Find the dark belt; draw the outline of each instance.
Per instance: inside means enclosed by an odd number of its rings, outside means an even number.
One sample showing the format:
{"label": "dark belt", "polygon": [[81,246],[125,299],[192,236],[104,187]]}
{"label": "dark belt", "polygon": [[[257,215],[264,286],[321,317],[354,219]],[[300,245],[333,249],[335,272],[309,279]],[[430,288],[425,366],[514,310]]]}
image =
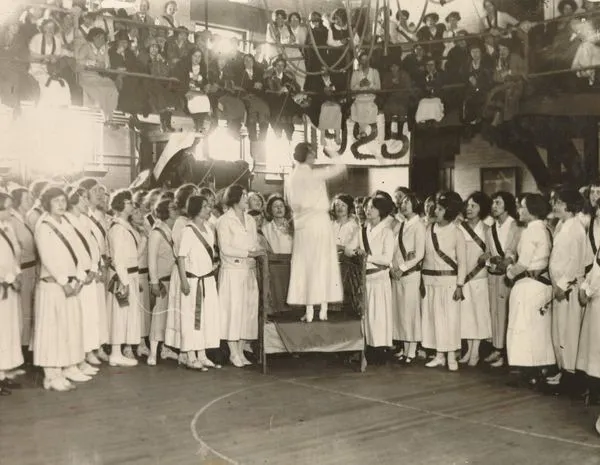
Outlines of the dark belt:
{"label": "dark belt", "polygon": [[139,268],[138,271],[139,274],[147,274],[149,272],[149,268]]}
{"label": "dark belt", "polygon": [[488,273],[489,275],[498,276],[504,276],[505,273],[504,272],[500,272],[496,271],[493,272],[488,269]]}
{"label": "dark belt", "polygon": [[451,270],[427,270],[425,269],[421,271],[422,275],[427,276],[435,276],[439,277],[444,276],[457,276],[457,271]]}
{"label": "dark belt", "polygon": [[205,295],[205,287],[204,282],[205,278],[214,277],[216,273],[214,269],[210,273],[200,276],[194,274],[186,271],[186,278],[198,279],[197,286],[196,299],[194,319],[194,330],[201,330],[201,322],[202,308],[203,302]]}
{"label": "dark belt", "polygon": [[159,278],[159,282],[169,282],[171,278],[171,277],[172,276],[168,275],[166,276],[165,276],[161,278]]}
{"label": "dark belt", "polygon": [[388,269],[388,267],[382,265],[378,265],[375,264],[373,265],[377,268],[367,269],[366,271],[366,275],[370,275],[378,272],[383,271]]}
{"label": "dark belt", "polygon": [[525,271],[519,274],[513,279],[513,283],[515,283],[522,279],[528,278],[533,279],[545,285],[550,286],[552,285],[550,278],[543,275],[549,271],[545,269],[543,270],[531,270]]}
{"label": "dark belt", "polygon": [[[140,270],[139,269],[136,265],[135,267],[131,267],[127,268],[127,272],[128,274],[135,273],[139,273]],[[116,272],[116,271],[113,265],[111,263],[109,266],[112,270]],[[146,270],[147,272],[147,269]]]}
{"label": "dark belt", "polygon": [[[53,283],[57,284],[57,282],[55,278],[53,277],[44,277],[46,278],[41,278],[41,281],[47,283]],[[69,284],[78,281],[78,279],[74,276],[69,276],[67,282]]]}
{"label": "dark belt", "polygon": [[22,263],[20,266],[21,270],[24,270],[33,267],[37,265],[37,261],[35,259],[34,261],[30,261],[25,263]]}

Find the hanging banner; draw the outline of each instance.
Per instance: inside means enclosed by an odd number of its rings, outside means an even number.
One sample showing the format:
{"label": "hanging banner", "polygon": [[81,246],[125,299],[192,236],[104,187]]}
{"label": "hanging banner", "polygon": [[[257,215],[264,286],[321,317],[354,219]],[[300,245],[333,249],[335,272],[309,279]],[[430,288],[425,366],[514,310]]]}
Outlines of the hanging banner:
{"label": "hanging banner", "polygon": [[337,141],[335,136],[327,136],[318,141],[317,159],[315,164],[328,164],[332,161],[324,152],[324,148],[338,152],[340,156],[339,161],[348,165],[363,166],[409,166],[410,155],[411,135],[406,123],[392,123],[390,138],[385,139],[385,122],[383,114],[378,114],[377,123],[366,126],[360,125],[349,119],[346,122],[346,128],[342,132]]}

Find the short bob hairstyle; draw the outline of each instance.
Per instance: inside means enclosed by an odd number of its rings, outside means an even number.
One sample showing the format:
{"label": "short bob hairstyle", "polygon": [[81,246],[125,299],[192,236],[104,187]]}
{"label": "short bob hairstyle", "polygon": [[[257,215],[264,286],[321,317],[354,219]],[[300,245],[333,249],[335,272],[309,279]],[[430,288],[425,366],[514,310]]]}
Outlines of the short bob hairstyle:
{"label": "short bob hairstyle", "polygon": [[132,201],[132,193],[127,189],[119,189],[113,193],[110,199],[110,207],[112,211],[120,213],[124,211],[125,207],[125,201]]}
{"label": "short bob hairstyle", "polygon": [[413,213],[419,215],[422,213],[423,209],[423,203],[415,193],[411,191],[409,191],[404,193],[403,203],[404,202],[408,202],[411,204]]}
{"label": "short bob hairstyle", "polygon": [[556,190],[554,197],[555,201],[563,201],[566,205],[566,210],[571,213],[575,214],[580,212],[583,208],[584,200],[581,194],[575,189],[567,188]]}
{"label": "short bob hairstyle", "polygon": [[232,207],[240,202],[243,196],[245,191],[244,187],[238,184],[233,185],[228,187],[225,192],[224,197],[224,202],[227,207]]}
{"label": "short bob hairstyle", "polygon": [[204,205],[208,203],[208,199],[206,197],[199,195],[192,195],[187,199],[186,210],[186,214],[188,218],[192,219],[196,218],[201,211]]}
{"label": "short bob hairstyle", "polygon": [[76,187],[69,190],[68,195],[68,207],[70,211],[74,206],[75,206],[79,204],[81,198],[87,196],[88,192],[84,189],[80,187]]}
{"label": "short bob hairstyle", "polygon": [[59,197],[64,197],[67,201],[67,196],[65,191],[59,186],[55,185],[47,185],[43,190],[40,195],[40,202],[42,207],[46,212],[50,212],[52,200]]}
{"label": "short bob hairstyle", "polygon": [[169,190],[170,191],[166,191],[162,192],[158,200],[161,201],[166,199],[170,200],[174,202],[175,200],[175,196],[173,191]]}
{"label": "short bob hairstyle", "polygon": [[159,198],[163,192],[164,191],[160,188],[154,188],[147,193],[143,200],[143,207],[147,210],[151,211]]}
{"label": "short bob hairstyle", "polygon": [[525,193],[522,199],[527,209],[530,214],[538,219],[543,220],[547,217],[550,212],[550,206],[548,202],[543,195],[536,193]]}
{"label": "short bob hairstyle", "polygon": [[291,209],[287,204],[282,196],[278,194],[274,194],[269,197],[265,209],[264,214],[266,221],[272,221],[274,217],[272,212],[272,208],[275,202],[280,201],[283,203],[285,210],[285,218],[290,218],[291,214]]}
{"label": "short bob hairstyle", "polygon": [[503,202],[505,210],[511,218],[517,219],[517,203],[515,198],[513,194],[505,191],[500,191],[491,195],[490,199],[492,203],[497,198],[501,198]]}
{"label": "short bob hairstyle", "polygon": [[469,195],[469,197],[465,200],[464,204],[465,210],[470,199],[479,206],[480,210],[478,215],[479,219],[483,219],[487,218],[490,214],[491,210],[491,201],[489,197],[484,193],[480,191],[476,191]]}
{"label": "short bob hairstyle", "polygon": [[462,211],[463,205],[462,199],[459,194],[453,191],[448,191],[440,194],[436,202],[439,206],[445,210],[443,219],[450,222],[455,220]]}
{"label": "short bob hairstyle", "polygon": [[145,205],[144,202],[148,194],[148,191],[144,190],[139,190],[137,191],[132,193],[132,200],[137,209]]}
{"label": "short bob hairstyle", "polygon": [[300,142],[295,146],[293,156],[294,160],[299,163],[305,163],[308,157],[308,156],[312,149],[309,143],[304,142]]}
{"label": "short bob hairstyle", "polygon": [[170,215],[169,206],[174,203],[172,199],[165,198],[161,198],[153,207],[153,213],[155,217],[162,221],[167,221]]}
{"label": "short bob hairstyle", "polygon": [[188,184],[184,184],[178,188],[175,192],[175,205],[180,211],[184,211],[186,208],[187,201],[189,197],[197,192],[197,186],[193,184],[189,183]]}
{"label": "short bob hairstyle", "polygon": [[335,219],[335,204],[337,200],[343,203],[347,206],[349,216],[355,213],[355,208],[354,203],[355,199],[351,195],[343,193],[338,193],[333,199],[331,205],[331,214]]}
{"label": "short bob hairstyle", "polygon": [[13,208],[17,209],[21,206],[23,199],[26,194],[30,194],[30,190],[24,187],[17,187],[10,190],[9,194],[12,198],[13,202]]}
{"label": "short bob hairstyle", "polygon": [[199,187],[199,195],[200,195],[207,198],[208,199],[210,198],[215,199],[216,195],[214,191],[210,188],[205,186],[201,187]]}
{"label": "short bob hairstyle", "polygon": [[88,177],[79,181],[79,185],[78,187],[82,188],[88,191],[99,185],[99,181],[93,178],[89,177]]}
{"label": "short bob hairstyle", "polygon": [[41,193],[50,183],[50,181],[46,180],[38,180],[34,181],[30,184],[29,189],[32,195],[36,200],[40,197]]}
{"label": "short bob hairstyle", "polygon": [[387,218],[393,211],[393,204],[389,200],[384,197],[375,195],[368,200],[372,203],[374,208],[378,210],[381,220]]}

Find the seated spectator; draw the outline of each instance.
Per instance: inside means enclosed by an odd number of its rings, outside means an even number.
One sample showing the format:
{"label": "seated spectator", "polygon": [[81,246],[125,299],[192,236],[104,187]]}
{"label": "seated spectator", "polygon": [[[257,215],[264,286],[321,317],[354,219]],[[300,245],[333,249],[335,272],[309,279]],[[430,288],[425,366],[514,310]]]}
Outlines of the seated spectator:
{"label": "seated spectator", "polygon": [[489,91],[493,84],[493,71],[483,59],[483,48],[480,42],[473,42],[470,47],[470,58],[466,68],[463,70],[463,78],[467,86],[465,93],[465,98],[463,106],[462,119],[464,123],[472,125],[480,123],[483,114],[483,110]]}
{"label": "seated spectator", "polygon": [[[351,119],[360,125],[361,137],[365,137],[367,133],[367,129],[369,125],[376,123],[377,119],[378,109],[375,100],[377,95],[369,93],[357,94],[351,108]],[[381,85],[379,72],[370,66],[368,53],[363,52],[358,55],[359,69],[353,72],[350,85],[352,91],[377,91],[381,89]]]}
{"label": "seated spectator", "polygon": [[135,26],[131,26],[125,31],[128,37],[129,43],[129,49],[134,56],[139,59],[140,52],[144,49],[145,45],[145,41],[141,43],[139,28]]}
{"label": "seated spectator", "polygon": [[180,81],[177,88],[181,101],[184,102],[186,112],[191,116],[194,123],[195,130],[198,132],[208,130],[210,123],[209,116],[211,111],[210,102],[206,93],[207,79],[206,72],[207,68],[204,59],[203,52],[199,49],[194,49],[190,55],[178,62],[174,70],[174,75]]}
{"label": "seated spectator", "polygon": [[428,57],[425,61],[425,72],[421,77],[417,84],[422,97],[419,101],[415,117],[416,123],[434,122],[440,122],[444,116],[444,105],[442,97],[443,89],[445,82],[444,77],[437,67],[437,60],[433,57]]}
{"label": "seated spectator", "polygon": [[[327,45],[334,48],[329,49],[327,55],[328,65],[333,68],[339,68],[347,65],[352,61],[352,57],[347,47],[348,44],[357,44],[359,40],[356,34],[351,38],[348,23],[348,17],[346,9],[339,8],[332,13],[330,28],[328,32]],[[343,74],[347,77],[348,71]]]}
{"label": "seated spectator", "polygon": [[495,3],[491,0],[484,0],[483,5],[485,12],[485,16],[481,19],[482,25],[482,31],[491,31],[497,35],[510,35],[510,31],[519,24],[519,21],[506,12],[498,11]]}
{"label": "seated spectator", "polygon": [[386,119],[386,133],[389,133],[389,126],[393,120],[405,121],[407,119],[408,111],[414,92],[412,81],[409,74],[396,63],[391,63],[389,70],[383,77],[382,90],[398,90],[398,92],[382,94],[382,98],[383,102],[382,109]]}
{"label": "seated spectator", "polygon": [[290,221],[291,215],[291,210],[285,203],[284,199],[278,195],[272,195],[268,200],[265,213],[265,218],[268,222],[262,226],[262,232],[274,254],[292,254],[293,233]]}
{"label": "seated spectator", "polygon": [[189,32],[188,29],[184,27],[179,27],[175,32],[175,34],[168,39],[166,45],[166,57],[171,67],[175,67],[180,60],[188,56],[195,46],[188,41]]}
{"label": "seated spectator", "polygon": [[300,89],[292,73],[287,70],[287,61],[280,57],[273,62],[273,71],[265,78],[265,86],[268,91],[267,98],[269,103],[271,118],[271,125],[277,137],[281,137],[283,131],[290,142],[294,131],[293,118],[300,110],[292,98]]}
{"label": "seated spectator", "polygon": [[[283,54],[283,47],[278,47],[275,45],[280,44],[285,45],[293,42],[292,32],[287,21],[288,20],[287,13],[282,9],[277,9],[272,14],[272,21],[267,24],[266,37],[265,43],[261,48],[260,58],[259,61],[266,63],[271,63],[274,59]],[[286,48],[286,54],[292,49]]]}
{"label": "seated spectator", "polygon": [[[307,76],[305,90],[316,93],[316,95],[311,95],[311,107],[307,110],[307,114],[317,125],[321,133],[321,142],[324,146],[326,136],[328,131],[334,131],[336,143],[339,145],[341,141],[342,117],[342,109],[338,99],[332,94],[344,89],[339,87],[325,67],[323,67],[320,75],[315,75]],[[339,76],[339,73],[335,73],[334,76]]]}
{"label": "seated spectator", "polygon": [[[447,27],[443,33],[443,38],[457,38],[459,31],[459,23],[462,18],[459,12],[453,11],[446,18]],[[455,41],[444,42],[443,58],[447,59],[449,52],[453,49],[455,45]]]}
{"label": "seated spectator", "polygon": [[95,13],[88,11],[84,11],[79,18],[79,24],[77,29],[74,33],[73,46],[73,54],[76,55],[78,49],[87,43],[87,39],[89,32],[94,26],[96,15]]}
{"label": "seated spectator", "polygon": [[[418,30],[417,35],[418,41],[428,41],[442,39],[446,28],[443,24],[439,24],[439,15],[436,13],[430,13],[424,16],[425,25]],[[444,45],[443,41],[438,43],[428,44],[424,44],[425,51],[437,61],[440,62],[444,51]]]}
{"label": "seated spectator", "polygon": [[[262,67],[256,63],[252,55],[246,54],[243,61],[244,65],[243,70],[234,77],[234,88],[237,92],[236,96],[242,99],[246,107],[247,115],[247,119],[246,123],[250,141],[257,141],[260,133],[260,139],[264,140],[267,134],[270,116],[270,110],[265,99],[265,92],[264,75]],[[260,132],[257,131],[257,124],[259,129]]]}
{"label": "seated spectator", "polygon": [[[136,119],[136,114],[148,113],[146,95],[140,79],[135,77],[119,75],[115,75],[114,80],[119,92],[118,109],[124,112],[129,113]],[[113,69],[132,72],[141,72],[142,68],[141,64],[130,49],[130,41],[129,36],[126,30],[119,30],[115,36],[115,40],[109,50],[109,56],[111,68]]]}
{"label": "seated spectator", "polygon": [[390,61],[401,62],[404,57],[412,50],[412,42],[416,42],[417,38],[414,29],[414,25],[409,25],[408,21],[410,17],[410,13],[406,10],[399,10],[395,16],[395,20],[390,20],[389,32],[390,36],[390,43],[393,45],[403,45],[399,47],[393,47],[389,49],[389,55]]}
{"label": "seated spectator", "polygon": [[[299,48],[286,48],[284,56],[288,62],[291,70],[301,91],[304,87],[306,76],[306,67],[304,57],[304,50]],[[306,26],[302,24],[302,20],[300,16],[297,12],[294,12],[289,15],[289,27],[291,35],[289,43],[293,45],[304,46],[307,40],[307,31]]]}
{"label": "seated spectator", "polygon": [[[310,14],[309,29],[307,29],[307,34],[306,45],[311,45],[314,43],[318,47],[327,45],[327,38],[329,33],[329,29],[323,25],[322,16],[320,13],[314,11]],[[324,66],[317,53],[318,53],[326,63],[328,51],[325,49],[317,49],[317,52],[313,47],[309,47],[304,50],[306,69],[310,72],[319,71]],[[306,76],[308,81],[310,76]]]}
{"label": "seated spectator", "polygon": [[499,58],[495,68],[493,79],[497,87],[491,92],[494,94],[489,97],[492,101],[495,108],[494,124],[499,124],[502,122],[511,120],[517,114],[524,87],[525,64],[521,56],[511,50],[511,41],[504,40],[499,42]]}
{"label": "seated spectator", "polygon": [[56,34],[56,25],[53,19],[44,19],[40,27],[40,33],[33,36],[29,44],[29,48],[30,56],[33,61],[30,68],[30,73],[38,83],[40,90],[40,97],[39,101],[45,104],[68,106],[71,102],[70,89],[62,74],[64,68],[68,67],[68,63],[63,58],[62,40]]}
{"label": "seated spectator", "polygon": [[149,14],[150,6],[149,0],[141,0],[138,5],[139,11],[132,15],[131,19],[138,22],[143,23],[149,27],[139,26],[139,48],[143,48],[147,41],[149,37],[154,36],[155,30],[149,26],[155,24],[155,19]]}
{"label": "seated spectator", "polygon": [[457,33],[457,39],[454,43],[456,44],[448,53],[445,63],[444,71],[448,82],[453,83],[461,82],[461,71],[466,68],[469,58],[469,52],[466,39],[467,33],[466,31],[462,30]]}
{"label": "seated spectator", "polygon": [[110,69],[110,62],[106,38],[106,32],[99,28],[93,28],[88,32],[87,42],[76,51],[76,60],[78,65],[81,70],[79,74],[79,80],[84,92],[84,105],[91,107],[93,103],[99,105],[104,115],[105,124],[112,124],[112,119],[113,113],[117,106],[119,97],[118,91],[114,81],[105,74],[96,69],[85,69],[89,67],[104,69]]}
{"label": "seated spectator", "polygon": [[402,68],[408,72],[413,82],[417,82],[425,71],[425,61],[426,57],[425,52],[423,46],[419,44],[415,44],[412,52],[405,57],[402,62]]}

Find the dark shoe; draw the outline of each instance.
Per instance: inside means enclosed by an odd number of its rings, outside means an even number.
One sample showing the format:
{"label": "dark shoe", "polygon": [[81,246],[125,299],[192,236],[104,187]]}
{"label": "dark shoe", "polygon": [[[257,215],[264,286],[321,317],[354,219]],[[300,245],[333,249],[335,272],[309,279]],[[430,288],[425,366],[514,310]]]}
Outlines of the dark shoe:
{"label": "dark shoe", "polygon": [[0,386],[1,386],[10,390],[16,389],[20,389],[22,387],[21,384],[9,379],[4,379],[6,380],[0,381]]}

